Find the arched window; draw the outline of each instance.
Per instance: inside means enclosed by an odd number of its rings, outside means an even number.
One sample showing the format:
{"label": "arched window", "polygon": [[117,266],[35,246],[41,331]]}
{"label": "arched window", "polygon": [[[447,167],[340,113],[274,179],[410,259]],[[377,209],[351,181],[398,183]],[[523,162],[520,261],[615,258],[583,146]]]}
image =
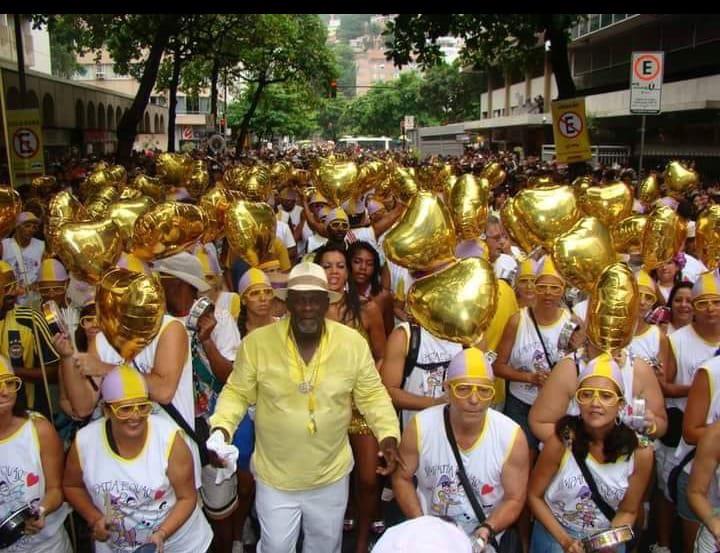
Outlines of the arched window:
{"label": "arched window", "polygon": [[103,103],[99,103],[98,108],[98,119],[97,117],[98,124],[98,128],[102,130],[106,128],[105,108]]}
{"label": "arched window", "polygon": [[85,111],[84,106],[82,100],[78,99],[76,102],[75,111],[75,124],[76,128],[81,129],[85,128]]}
{"label": "arched window", "polygon": [[150,117],[148,112],[145,112],[144,121],[144,132],[147,133],[153,132],[152,131],[150,124]]}
{"label": "arched window", "polygon": [[96,114],[95,107],[92,101],[89,101],[87,107],[87,129],[97,129],[96,120]]}
{"label": "arched window", "polygon": [[154,125],[153,132],[156,133],[160,133],[159,115],[156,113],[154,116]]}
{"label": "arched window", "polygon": [[108,105],[107,110],[107,126],[108,130],[114,130],[115,128],[115,118],[114,114],[115,114],[114,110],[112,106]]}
{"label": "arched window", "polygon": [[27,99],[26,103],[25,108],[30,109],[36,109],[40,107],[38,98],[36,93],[32,90],[27,90]]}
{"label": "arched window", "polygon": [[51,95],[46,93],[43,98],[42,111],[42,123],[43,127],[55,127],[54,101]]}
{"label": "arched window", "polygon": [[7,99],[7,109],[20,109],[20,94],[18,88],[14,87],[10,87],[7,92],[6,101]]}
{"label": "arched window", "polygon": [[117,107],[116,110],[116,128],[119,124],[122,117],[122,109],[119,107]]}

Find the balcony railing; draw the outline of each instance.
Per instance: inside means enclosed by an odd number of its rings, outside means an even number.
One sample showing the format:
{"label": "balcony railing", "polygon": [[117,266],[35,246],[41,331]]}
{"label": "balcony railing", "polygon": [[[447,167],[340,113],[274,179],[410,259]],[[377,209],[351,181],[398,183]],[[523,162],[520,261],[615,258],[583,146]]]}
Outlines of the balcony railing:
{"label": "balcony railing", "polygon": [[571,39],[576,40],[626,20],[640,14],[587,14],[587,17],[576,25],[571,30]]}

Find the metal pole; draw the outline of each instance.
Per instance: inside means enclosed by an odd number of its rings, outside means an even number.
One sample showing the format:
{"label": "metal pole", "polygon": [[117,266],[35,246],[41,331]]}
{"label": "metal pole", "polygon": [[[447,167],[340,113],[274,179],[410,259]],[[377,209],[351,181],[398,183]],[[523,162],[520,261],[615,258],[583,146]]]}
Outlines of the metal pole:
{"label": "metal pole", "polygon": [[22,37],[21,22],[22,14],[14,14],[14,25],[17,60],[20,97],[20,109],[24,109],[26,105],[26,83],[24,57],[24,49]]}
{"label": "metal pole", "polygon": [[641,136],[639,161],[638,174],[638,179],[642,178],[643,159],[644,153],[645,138],[646,126],[646,115],[643,114],[641,117]]}

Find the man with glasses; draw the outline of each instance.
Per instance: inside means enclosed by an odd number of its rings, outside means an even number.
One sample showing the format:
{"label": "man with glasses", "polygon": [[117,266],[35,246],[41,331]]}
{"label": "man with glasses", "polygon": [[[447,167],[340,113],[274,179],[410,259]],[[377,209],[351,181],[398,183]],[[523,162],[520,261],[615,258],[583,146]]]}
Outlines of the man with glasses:
{"label": "man with glasses", "polygon": [[215,412],[210,421],[213,428],[207,447],[222,456],[249,406],[255,404],[256,445],[251,464],[257,480],[256,508],[262,529],[258,553],[285,553],[295,550],[301,527],[304,533],[304,551],[340,553],[349,479],[353,463],[348,437],[352,399],[377,438],[386,466],[378,469],[381,474],[391,474],[400,460],[397,448],[399,433],[398,421],[387,392],[382,384],[366,340],[356,330],[325,318],[331,300],[338,300],[338,294],[329,291],[325,271],[318,264],[302,262],[291,271],[286,288],[275,292],[287,302],[289,317],[255,329],[245,337],[238,352],[233,370],[219,397]]}
{"label": "man with glasses", "polygon": [[497,277],[506,280],[512,287],[518,271],[518,265],[516,260],[512,256],[507,253],[510,251],[510,240],[501,222],[497,217],[489,216],[486,226],[485,237],[489,252],[489,261],[493,266]]}
{"label": "man with glasses", "polygon": [[69,283],[69,276],[63,264],[58,260],[54,258],[47,258],[42,261],[37,287],[43,302],[54,301],[60,310],[60,314],[65,325],[68,329],[71,335],[74,334],[79,322],[79,318],[80,308],[68,305],[67,296],[67,291]]}
{"label": "man with glasses", "polygon": [[[52,385],[57,381],[57,366],[59,356],[53,347],[49,329],[43,317],[35,309],[15,305],[17,296],[20,290],[12,267],[6,261],[0,261],[0,353],[9,359],[17,376],[23,380],[25,384],[20,392],[21,401],[29,408],[50,417],[50,408],[52,399],[47,394],[57,397]],[[49,387],[44,388],[43,363],[45,368],[45,374]]]}
{"label": "man with glasses", "polygon": [[[680,416],[668,418],[681,420],[687,404],[687,396],[696,371],[702,364],[720,353],[720,277],[716,271],[702,273],[692,288],[693,321],[670,335],[670,352],[668,366],[665,372],[665,381],[661,381],[669,415],[674,411]],[[678,459],[675,453],[675,447],[680,440],[681,425],[671,445],[657,445],[656,452],[659,484],[668,501],[673,501],[673,497],[676,493],[675,507],[683,523],[684,544],[691,547],[700,524],[699,520],[690,508],[687,499],[687,487],[689,475],[682,470],[678,476],[676,490],[669,490],[668,478],[671,472],[683,459]]]}
{"label": "man with glasses", "polygon": [[[529,468],[529,453],[526,439],[518,424],[489,406],[495,397],[494,375],[485,353],[475,348],[468,348],[456,355],[449,365],[445,381],[450,405],[439,405],[420,411],[403,433],[400,452],[406,464],[393,474],[393,488],[398,504],[407,518],[415,518],[425,515],[442,517],[455,523],[470,536],[488,543],[493,538],[500,542],[503,532],[515,523],[525,502]],[[449,440],[455,438],[465,472],[486,518],[481,524],[465,492],[458,474],[458,465]],[[452,438],[446,430],[446,416],[452,431]],[[417,489],[412,481],[417,478]]]}

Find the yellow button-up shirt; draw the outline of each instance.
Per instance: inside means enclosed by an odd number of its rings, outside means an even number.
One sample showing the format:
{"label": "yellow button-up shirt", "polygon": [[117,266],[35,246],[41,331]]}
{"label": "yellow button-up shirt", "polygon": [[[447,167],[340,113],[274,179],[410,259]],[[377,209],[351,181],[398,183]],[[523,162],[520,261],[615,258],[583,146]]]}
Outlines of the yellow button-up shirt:
{"label": "yellow button-up shirt", "polygon": [[[318,488],[335,482],[349,473],[354,463],[348,438],[348,428],[351,418],[352,399],[379,441],[389,437],[400,438],[399,423],[389,395],[382,383],[366,341],[356,330],[326,319],[324,334],[311,362],[306,366],[290,335],[289,318],[277,322],[255,330],[244,339],[238,351],[233,370],[219,396],[215,411],[210,420],[211,427],[224,429],[231,437],[250,404],[255,404],[256,444],[253,459],[256,475],[261,481],[274,488],[288,491]],[[314,417],[317,432],[310,433],[310,395],[314,397]],[[299,386],[306,380],[313,382],[313,394],[302,393]]]}

